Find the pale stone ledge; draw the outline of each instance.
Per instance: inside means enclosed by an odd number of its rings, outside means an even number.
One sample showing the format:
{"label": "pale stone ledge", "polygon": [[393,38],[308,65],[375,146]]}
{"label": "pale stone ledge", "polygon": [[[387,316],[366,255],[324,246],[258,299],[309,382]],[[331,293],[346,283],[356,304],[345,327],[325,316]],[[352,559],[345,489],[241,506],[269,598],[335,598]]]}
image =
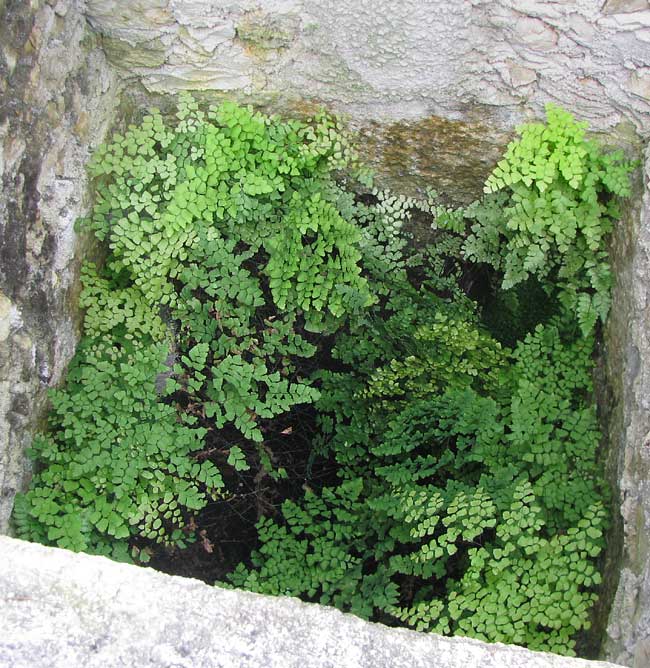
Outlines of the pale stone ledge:
{"label": "pale stone ledge", "polygon": [[416,668],[615,668],[614,664],[573,659],[499,644],[492,645],[464,638],[447,638],[368,623],[330,608],[306,604],[291,598],[276,598],[212,587],[195,580],[169,576],[147,569],[112,562],[104,558],[73,553],[0,536],[0,590],[3,601],[0,628],[0,665],[16,668],[136,667],[213,668],[357,668],[407,667]]}

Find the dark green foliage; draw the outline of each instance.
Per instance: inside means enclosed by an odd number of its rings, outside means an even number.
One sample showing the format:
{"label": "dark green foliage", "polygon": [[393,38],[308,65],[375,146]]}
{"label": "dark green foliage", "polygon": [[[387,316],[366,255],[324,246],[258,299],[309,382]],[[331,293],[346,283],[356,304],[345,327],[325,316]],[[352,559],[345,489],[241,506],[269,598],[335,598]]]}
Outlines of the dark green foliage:
{"label": "dark green foliage", "polygon": [[160,542],[183,543],[183,508],[197,509],[206,504],[206,497],[215,498],[223,486],[221,475],[212,462],[197,463],[188,455],[201,447],[206,429],[186,426],[178,422],[175,410],[159,400],[154,383],[156,374],[164,370],[165,347],[158,345],[140,346],[131,354],[121,347],[85,340],[69,372],[66,388],[52,393],[51,434],[37,437],[31,452],[43,469],[34,477],[31,492],[17,500],[15,519],[18,533],[23,537],[75,550],[91,551],[126,557],[128,537],[135,534]]}
{"label": "dark green foliage", "polygon": [[[239,568],[231,577],[236,584],[265,593],[290,593],[387,621],[394,618],[421,630],[466,634],[488,640],[520,643],[538,649],[571,652],[575,632],[589,626],[589,611],[599,579],[593,562],[601,550],[605,515],[595,457],[598,435],[593,408],[585,404],[590,388],[589,340],[563,343],[555,326],[540,327],[510,355],[501,351],[489,371],[466,365],[477,348],[496,355],[500,347],[467,320],[457,346],[448,350],[447,366],[467,372],[453,377],[413,356],[407,365],[394,358],[377,372],[337,374],[323,385],[319,406],[332,417],[324,416],[324,431],[332,433],[327,443],[340,465],[341,486],[283,506],[283,521],[264,520],[260,527],[261,550],[253,556],[253,570]],[[418,345],[413,332],[410,341],[401,336],[388,342],[397,347]],[[391,372],[388,379],[381,372],[385,367]],[[385,361],[385,351],[374,351]]]}
{"label": "dark green foliage", "polygon": [[[86,310],[84,336],[64,389],[52,394],[51,432],[37,439],[32,452],[40,467],[30,491],[16,501],[16,528],[22,536],[78,550],[94,551],[127,558],[129,541],[135,538],[183,547],[194,533],[186,527],[188,515],[201,509],[210,500],[229,495],[221,473],[248,471],[252,465],[280,478],[262,441],[271,421],[299,404],[312,403],[320,395],[299,367],[302,360],[313,356],[317,348],[301,335],[301,327],[336,329],[348,311],[361,308],[371,300],[365,279],[360,276],[360,233],[335,207],[345,199],[331,177],[332,169],[351,166],[356,156],[333,120],[321,115],[311,123],[283,122],[228,103],[203,113],[189,96],[180,100],[177,126],[169,128],[157,110],[98,150],[89,168],[97,180],[97,197],[89,226],[111,249],[105,267],[84,266],[81,304]],[[149,550],[131,541],[134,556],[147,561]],[[226,445],[213,445],[218,431],[225,430]]]}
{"label": "dark green foliage", "polygon": [[[426,202],[369,189],[345,134],[334,120],[320,115],[308,123],[283,122],[228,103],[204,112],[188,97],[181,99],[176,127],[169,127],[155,111],[96,153],[91,170],[97,178],[97,201],[89,225],[112,249],[104,268],[84,267],[85,336],[64,388],[53,393],[49,432],[33,444],[39,468],[31,490],[17,500],[15,518],[18,535],[60,546],[146,561],[157,545],[183,547],[195,538],[195,514],[210,501],[235,499],[238,480],[286,479],[288,471],[275,465],[273,433],[291,434],[296,407],[312,404],[318,418],[306,472],[278,511],[259,502],[257,549],[229,575],[230,583],[259,592],[299,596],[389,623],[571,654],[579,633],[588,628],[600,578],[596,568],[607,519],[597,453],[599,438],[591,380],[594,323],[608,313],[610,276],[604,244],[616,214],[613,195],[627,195],[630,165],[618,154],[604,155],[568,113],[549,106],[547,125],[527,124],[486,184],[487,198],[462,210],[440,205],[433,192]],[[431,222],[433,243],[415,246],[405,229],[414,214]],[[336,474],[309,477],[323,460]],[[347,191],[332,175],[347,168]],[[482,292],[473,285],[481,275],[491,282]]]}
{"label": "dark green foliage", "polygon": [[[432,247],[410,257],[403,243],[391,257],[393,277],[376,276],[381,301],[349,324],[349,332],[338,336],[334,356],[346,364],[347,370],[321,374],[321,452],[330,452],[338,464],[341,484],[284,504],[281,517],[260,522],[260,546],[248,568],[241,565],[231,576],[232,582],[259,592],[298,595],[386,622],[402,622],[414,628],[527,645],[532,648],[572,654],[577,632],[590,627],[589,615],[600,579],[595,562],[603,548],[605,490],[596,460],[599,437],[591,387],[592,327],[577,304],[584,299],[607,301],[608,283],[597,280],[608,272],[602,242],[614,216],[612,201],[601,200],[603,191],[626,195],[629,163],[602,156],[568,115],[550,108],[548,130],[535,135],[551,147],[534,147],[550,164],[541,180],[505,177],[505,163],[487,185],[489,189],[521,182],[513,196],[498,194],[463,211],[410,201],[405,206],[431,212],[438,238]],[[461,254],[505,271],[504,286],[511,289],[492,298],[491,309],[503,305],[511,321],[501,325],[493,314],[491,329],[510,328],[501,338],[515,348],[503,349],[482,327],[473,304],[459,289],[462,278]],[[526,214],[525,198],[536,198],[538,210],[549,191],[576,188],[574,211],[576,234],[553,228],[555,246],[547,245],[543,263],[532,263],[536,235],[547,234],[540,221],[514,224],[509,218]],[[506,159],[525,163],[524,153],[513,148]],[[473,221],[472,233],[465,242],[461,237],[466,219]],[[382,267],[372,254],[369,268]],[[566,149],[563,132],[575,142]],[[589,162],[581,167],[574,153]],[[584,336],[575,338],[576,323]],[[594,234],[595,215],[601,230]],[[563,308],[554,305],[558,294]]]}
{"label": "dark green foliage", "polygon": [[244,265],[253,257],[253,251],[236,252],[236,240],[225,240],[213,230],[200,235],[192,254],[192,262],[183,266],[177,277],[183,283],[178,304],[173,310],[174,317],[180,322],[180,340],[195,343],[175,367],[176,381],[170,381],[171,389],[181,391],[204,407],[205,414],[220,429],[230,422],[248,439],[258,442],[264,440],[257,419],[269,419],[288,410],[295,404],[312,402],[319,394],[305,381],[291,378],[295,371],[294,358],[312,357],[316,349],[295,331],[296,312],[269,313],[260,282]]}

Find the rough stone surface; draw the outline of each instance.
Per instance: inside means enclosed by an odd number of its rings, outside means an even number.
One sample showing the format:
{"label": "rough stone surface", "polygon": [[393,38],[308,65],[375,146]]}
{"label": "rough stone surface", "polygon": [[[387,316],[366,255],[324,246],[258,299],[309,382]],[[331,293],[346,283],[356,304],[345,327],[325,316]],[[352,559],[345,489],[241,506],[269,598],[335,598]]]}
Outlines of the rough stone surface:
{"label": "rough stone surface", "polygon": [[[545,0],[405,0],[399,3],[388,0],[234,0],[230,2],[183,0],[87,0],[87,14],[92,26],[101,34],[110,59],[126,75],[154,94],[190,89],[232,95],[281,110],[292,110],[312,102],[349,116],[356,128],[375,139],[369,158],[392,185],[396,171],[421,170],[435,187],[464,200],[474,197],[517,122],[542,115],[545,102],[554,101],[573,110],[596,130],[628,139],[630,129],[645,137],[650,136],[650,4],[636,0],[549,2]],[[396,123],[401,136],[410,136],[412,144],[393,157],[380,150],[394,141]],[[413,160],[400,161],[413,148]],[[452,178],[458,170],[464,172],[460,181]],[[457,124],[451,133],[447,123]]]}
{"label": "rough stone surface", "polygon": [[615,664],[572,659],[500,644],[492,645],[469,639],[444,637],[371,624],[329,608],[303,603],[295,599],[270,597],[212,587],[194,580],[172,577],[146,569],[0,537],[0,590],[3,596],[2,629],[0,636],[0,665],[16,668],[77,667],[204,668],[377,668],[401,666],[412,668],[613,668]]}
{"label": "rough stone surface", "polygon": [[75,348],[77,336],[73,305],[80,250],[73,226],[75,219],[85,211],[87,184],[84,168],[90,149],[99,141],[112,118],[116,81],[101,50],[93,46],[78,1],[62,0],[55,2],[10,0],[0,4],[0,181],[2,185],[0,213],[0,532],[6,532],[15,492],[22,487],[29,471],[24,454],[45,401],[45,390],[59,380]]}
{"label": "rough stone surface", "polygon": [[621,524],[616,530],[624,532],[623,553],[615,565],[621,570],[620,579],[611,612],[607,635],[607,655],[614,660],[640,668],[650,664],[650,361],[650,148],[647,148],[642,176],[644,191],[638,202],[627,214],[614,237],[612,252],[617,270],[613,299],[614,307],[608,324],[606,357],[612,394],[610,428],[611,455],[609,464],[610,478],[618,480]]}
{"label": "rough stone surface", "polygon": [[648,133],[649,101],[633,83],[650,64],[645,32],[650,28],[650,6],[647,2],[614,0],[579,0],[570,3],[539,0],[465,0],[458,2],[405,0],[397,4],[388,0],[234,0],[230,2],[183,0],[87,0],[87,14],[93,26],[113,43],[120,42],[123,55],[113,61],[153,91],[174,92],[183,89],[235,90],[260,96],[318,100],[359,117],[376,118],[380,115],[391,120],[438,115],[459,120],[473,107],[489,106],[503,120],[511,120],[532,112],[538,115],[549,99],[579,110],[597,129],[610,129],[622,121],[632,121],[639,130]]}

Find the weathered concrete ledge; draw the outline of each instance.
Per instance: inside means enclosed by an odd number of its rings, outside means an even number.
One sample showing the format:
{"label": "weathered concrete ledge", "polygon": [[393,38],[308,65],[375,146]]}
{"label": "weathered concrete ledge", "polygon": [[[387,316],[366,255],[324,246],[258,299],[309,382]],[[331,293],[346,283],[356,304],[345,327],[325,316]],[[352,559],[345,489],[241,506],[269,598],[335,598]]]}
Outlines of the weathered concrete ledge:
{"label": "weathered concrete ledge", "polygon": [[109,561],[105,558],[73,553],[0,536],[0,587],[3,603],[0,643],[0,665],[16,668],[82,667],[231,668],[336,668],[405,666],[419,668],[615,668],[615,664],[575,659],[499,644],[488,644],[466,638],[448,638],[372,624],[330,608],[302,603],[296,599],[267,597],[246,592],[216,588],[194,580],[165,575],[155,571]]}

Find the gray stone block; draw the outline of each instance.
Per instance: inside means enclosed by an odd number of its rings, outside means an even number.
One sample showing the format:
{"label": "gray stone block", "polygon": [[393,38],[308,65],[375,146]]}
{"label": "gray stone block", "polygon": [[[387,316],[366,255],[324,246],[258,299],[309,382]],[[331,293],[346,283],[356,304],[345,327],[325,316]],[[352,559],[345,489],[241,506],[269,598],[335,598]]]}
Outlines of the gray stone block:
{"label": "gray stone block", "polygon": [[330,608],[307,604],[291,598],[277,598],[212,587],[198,581],[165,575],[148,569],[112,562],[104,558],[66,552],[4,537],[0,539],[0,586],[3,602],[0,642],[0,666],[23,668],[371,668],[615,668],[614,664],[568,658],[500,644],[488,644],[466,638],[449,638],[372,624]]}

